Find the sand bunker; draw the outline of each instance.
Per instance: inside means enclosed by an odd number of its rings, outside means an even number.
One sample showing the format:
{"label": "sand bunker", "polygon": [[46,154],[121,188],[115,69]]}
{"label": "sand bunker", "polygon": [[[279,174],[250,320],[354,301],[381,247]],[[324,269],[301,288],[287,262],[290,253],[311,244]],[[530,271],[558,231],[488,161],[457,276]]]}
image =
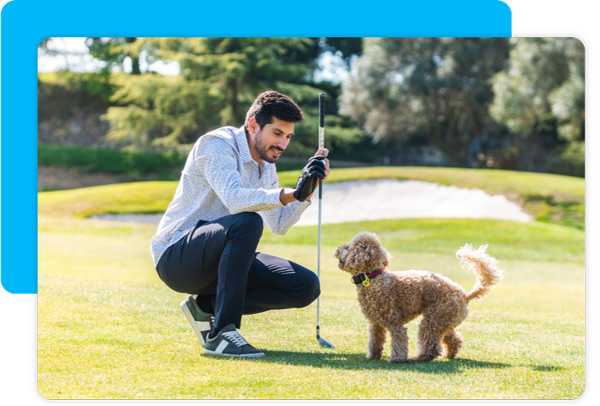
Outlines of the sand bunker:
{"label": "sand bunker", "polygon": [[[380,180],[355,181],[325,184],[323,188],[322,213],[322,224],[351,222],[371,220],[407,218],[480,218],[509,220],[527,222],[533,219],[518,206],[501,195],[489,195],[479,189],[467,189],[420,181],[406,180],[378,179]],[[162,215],[127,214],[125,215],[112,215],[92,216],[98,219],[141,223],[158,224]],[[313,202],[296,225],[301,226],[318,224],[318,199],[316,193]]]}
{"label": "sand bunker", "polygon": [[[419,181],[382,179],[365,181],[325,184],[323,190],[323,204],[322,223],[337,223],[368,220],[407,218],[481,218],[523,221],[532,221],[531,217],[518,206],[501,195],[491,196],[479,189],[466,189]],[[313,197],[313,203],[305,212],[297,225],[311,225],[318,224],[318,200]]]}

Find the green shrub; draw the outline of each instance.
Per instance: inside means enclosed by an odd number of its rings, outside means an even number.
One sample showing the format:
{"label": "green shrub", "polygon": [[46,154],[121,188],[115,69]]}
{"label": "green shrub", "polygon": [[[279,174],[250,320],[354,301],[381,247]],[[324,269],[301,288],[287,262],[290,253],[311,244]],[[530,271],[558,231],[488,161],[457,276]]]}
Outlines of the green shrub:
{"label": "green shrub", "polygon": [[572,141],[551,154],[548,159],[548,170],[550,173],[563,174],[580,177],[585,177],[585,141]]}
{"label": "green shrub", "polygon": [[176,168],[182,168],[185,162],[186,157],[178,152],[164,153],[153,153],[134,151],[122,151],[99,148],[53,145],[42,145],[38,145],[38,166],[47,166],[75,167],[86,173],[99,172],[105,173],[138,176],[152,174],[166,176]]}
{"label": "green shrub", "polygon": [[110,98],[114,90],[110,80],[110,72],[93,73],[95,72],[79,73],[64,71],[49,73],[42,73],[38,75],[38,120],[45,120],[52,117],[67,118],[72,115],[74,111],[80,110],[91,111],[105,110],[110,104]]}

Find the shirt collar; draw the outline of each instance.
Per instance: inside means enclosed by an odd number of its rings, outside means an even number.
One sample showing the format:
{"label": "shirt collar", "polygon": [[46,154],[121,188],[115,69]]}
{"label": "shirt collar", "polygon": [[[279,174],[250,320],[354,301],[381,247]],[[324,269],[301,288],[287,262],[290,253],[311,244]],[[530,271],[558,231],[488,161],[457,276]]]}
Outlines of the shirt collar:
{"label": "shirt collar", "polygon": [[236,135],[237,141],[239,148],[244,164],[251,162],[255,164],[259,167],[261,171],[266,167],[268,163],[263,160],[259,163],[254,160],[250,153],[249,146],[247,141],[245,127],[243,126],[237,130]]}
{"label": "shirt collar", "polygon": [[245,126],[241,126],[236,132],[236,139],[240,153],[244,163],[248,163],[249,162],[254,161],[250,153],[248,142],[246,136]]}

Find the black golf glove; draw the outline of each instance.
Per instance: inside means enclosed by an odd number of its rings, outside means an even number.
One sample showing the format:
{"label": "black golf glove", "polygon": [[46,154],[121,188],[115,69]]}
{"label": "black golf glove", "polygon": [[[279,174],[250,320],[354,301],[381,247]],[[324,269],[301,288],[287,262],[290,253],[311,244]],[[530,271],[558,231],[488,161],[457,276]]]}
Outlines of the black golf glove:
{"label": "black golf glove", "polygon": [[310,158],[307,164],[303,169],[301,176],[298,179],[295,192],[293,194],[294,198],[302,202],[306,200],[315,190],[319,183],[319,179],[324,179],[325,177],[326,166],[325,161],[325,156],[319,155]]}

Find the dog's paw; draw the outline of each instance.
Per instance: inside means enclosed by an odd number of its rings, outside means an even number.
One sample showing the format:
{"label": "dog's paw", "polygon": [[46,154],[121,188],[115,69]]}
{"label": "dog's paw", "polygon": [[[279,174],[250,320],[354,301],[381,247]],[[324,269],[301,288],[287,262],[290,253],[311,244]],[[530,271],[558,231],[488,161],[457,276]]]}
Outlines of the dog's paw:
{"label": "dog's paw", "polygon": [[410,357],[407,361],[407,362],[414,363],[429,362],[435,359],[436,358],[435,356],[427,355],[416,355],[412,357]]}
{"label": "dog's paw", "polygon": [[405,357],[393,357],[395,358],[390,357],[388,360],[388,363],[392,364],[401,363],[405,363],[407,362],[407,358]]}
{"label": "dog's paw", "polygon": [[381,358],[382,354],[376,354],[368,353],[366,357],[368,359],[372,360],[376,360]]}

